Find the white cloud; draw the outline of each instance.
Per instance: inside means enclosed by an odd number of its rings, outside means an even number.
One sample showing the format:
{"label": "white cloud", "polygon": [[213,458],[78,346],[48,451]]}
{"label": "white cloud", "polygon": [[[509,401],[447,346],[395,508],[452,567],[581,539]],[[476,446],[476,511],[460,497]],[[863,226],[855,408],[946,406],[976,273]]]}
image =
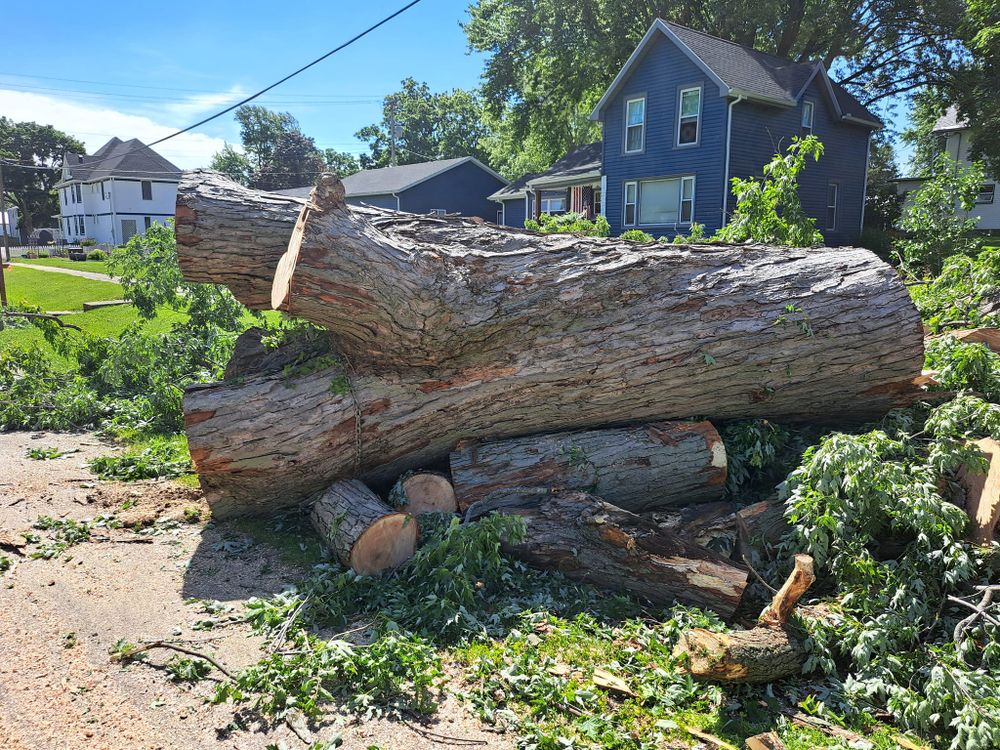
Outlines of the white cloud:
{"label": "white cloud", "polygon": [[[53,126],[83,141],[90,154],[114,136],[124,140],[136,138],[145,143],[150,143],[187,125],[193,114],[211,109],[231,101],[240,93],[235,89],[217,94],[200,95],[185,101],[168,105],[162,108],[163,112],[177,118],[178,122],[170,125],[158,122],[146,116],[131,114],[105,106],[38,94],[0,88],[0,113],[15,121],[33,121]],[[183,134],[155,147],[157,152],[183,169],[208,166],[212,155],[223,147],[225,140],[194,132]]]}

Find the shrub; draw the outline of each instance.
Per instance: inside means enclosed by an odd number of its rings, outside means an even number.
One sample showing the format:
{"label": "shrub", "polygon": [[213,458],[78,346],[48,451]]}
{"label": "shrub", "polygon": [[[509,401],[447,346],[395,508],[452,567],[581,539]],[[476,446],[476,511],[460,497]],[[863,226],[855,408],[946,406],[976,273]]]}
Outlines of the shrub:
{"label": "shrub", "polygon": [[97,245],[97,240],[90,238],[86,238],[80,241],[80,247],[91,247]]}
{"label": "shrub", "polygon": [[47,258],[49,257],[49,253],[45,251],[39,251],[37,254],[36,258]]}
{"label": "shrub", "polygon": [[955,255],[945,260],[942,272],[928,283],[915,283],[909,287],[910,294],[918,308],[925,323],[934,334],[946,328],[958,326],[964,327],[993,326],[1000,324],[1000,315],[993,311],[1000,296],[1000,248],[986,248],[974,258],[963,254]]}
{"label": "shrub", "polygon": [[103,261],[107,260],[108,256],[103,250],[98,249],[91,252],[87,254],[87,260],[92,261]]}
{"label": "shrub", "polygon": [[857,244],[872,251],[877,255],[884,260],[888,260],[892,257],[893,243],[893,238],[890,233],[882,229],[874,227],[865,227],[862,231],[858,239]]}
{"label": "shrub", "polygon": [[538,221],[531,219],[525,220],[525,228],[547,234],[552,233],[571,233],[589,236],[606,237],[610,235],[610,226],[607,220],[603,215],[599,215],[593,220],[589,220],[582,213],[568,212],[559,215],[542,214]]}
{"label": "shrub", "polygon": [[817,161],[823,153],[823,144],[813,135],[803,139],[793,138],[784,155],[778,154],[763,169],[764,179],[733,177],[731,183],[737,204],[728,224],[716,233],[715,238],[722,242],[739,243],[751,241],[775,245],[799,247],[819,246],[825,240],[815,226],[815,220],[804,213],[798,193],[798,176],[805,167],[807,156]]}
{"label": "shrub", "polygon": [[650,243],[655,241],[655,238],[651,235],[639,229],[631,229],[624,232],[620,235],[621,239],[631,242],[642,243]]}

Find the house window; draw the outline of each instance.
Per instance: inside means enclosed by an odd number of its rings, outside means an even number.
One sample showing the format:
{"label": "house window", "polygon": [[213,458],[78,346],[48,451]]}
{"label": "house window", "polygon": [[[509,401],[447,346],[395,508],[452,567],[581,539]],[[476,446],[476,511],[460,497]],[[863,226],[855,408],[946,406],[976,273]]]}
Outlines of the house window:
{"label": "house window", "polygon": [[552,214],[566,211],[566,196],[564,191],[551,191],[547,193],[542,192],[540,208],[542,213]]}
{"label": "house window", "polygon": [[638,183],[633,181],[624,183],[624,211],[623,224],[627,226],[634,226],[636,223]]}
{"label": "house window", "polygon": [[434,208],[429,211],[430,215],[436,215],[443,216],[447,214],[447,210],[440,208]]}
{"label": "house window", "polygon": [[141,183],[142,200],[152,200],[152,182],[144,179]]}
{"label": "house window", "polygon": [[496,224],[501,226],[504,224],[503,219],[503,209],[501,209],[497,211],[497,215]]}
{"label": "house window", "polygon": [[106,200],[105,184],[102,180],[101,185],[101,190],[102,200]]}
{"label": "house window", "polygon": [[701,87],[680,90],[679,98],[680,102],[678,120],[678,145],[694,145],[698,143],[700,127],[701,101]]}
{"label": "house window", "polygon": [[995,196],[995,184],[987,184],[982,186],[975,200],[976,204],[993,204]]}
{"label": "house window", "polygon": [[144,217],[144,228],[145,230],[149,230],[151,226],[151,218],[147,216],[148,217]]}
{"label": "house window", "polygon": [[839,193],[839,187],[837,183],[830,183],[828,186],[827,213],[826,228],[831,230],[836,228]]}
{"label": "house window", "polygon": [[803,103],[801,123],[801,135],[806,136],[811,135],[813,131],[814,115],[814,103],[810,101],[804,101]]}
{"label": "house window", "polygon": [[693,217],[694,199],[694,186],[695,178],[692,176],[682,178],[681,183],[680,216],[680,223],[690,223]]}
{"label": "house window", "polygon": [[625,153],[634,153],[641,152],[644,146],[645,106],[646,102],[645,97],[626,100],[625,142],[624,147]]}
{"label": "house window", "polygon": [[81,184],[77,183],[75,186],[75,202],[79,203],[82,202],[82,197]]}
{"label": "house window", "polygon": [[602,192],[600,188],[595,188],[593,194],[593,211],[595,216],[602,214]]}
{"label": "house window", "polygon": [[70,227],[70,221],[68,218],[64,219],[65,229],[65,231],[68,236],[71,232]]}

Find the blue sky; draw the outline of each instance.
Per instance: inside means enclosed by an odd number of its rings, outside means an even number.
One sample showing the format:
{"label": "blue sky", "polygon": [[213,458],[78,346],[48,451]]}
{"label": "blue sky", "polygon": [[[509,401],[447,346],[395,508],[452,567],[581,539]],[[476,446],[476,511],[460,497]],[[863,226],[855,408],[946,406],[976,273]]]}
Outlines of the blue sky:
{"label": "blue sky", "polygon": [[[25,32],[5,33],[0,52],[0,115],[48,123],[79,137],[91,151],[113,136],[151,141],[223,108],[324,53],[405,4],[405,0],[369,0],[362,2],[289,3],[176,0],[170,3],[93,1],[84,5],[60,1],[40,3],[5,3],[3,27]],[[427,82],[433,90],[478,86],[483,59],[469,53],[461,26],[469,0],[425,0],[405,13],[343,51],[263,96],[257,103],[292,113],[318,145],[357,153],[367,149],[352,136],[359,128],[380,119],[381,97],[399,88],[399,81],[408,76]],[[203,165],[224,140],[238,143],[238,128],[230,114],[156,148],[184,169]]]}
{"label": "blue sky", "polygon": [[[85,5],[54,0],[41,3],[4,3],[5,34],[0,50],[0,115],[50,124],[80,138],[91,152],[113,136],[152,141],[200,119],[269,84],[334,47],[404,5],[406,0],[335,1],[281,4],[259,0],[175,0],[171,3],[95,0]],[[467,16],[468,0],[424,0],[419,4],[345,50],[263,96],[257,103],[292,113],[318,145],[358,153],[367,149],[352,136],[359,128],[379,120],[382,96],[398,89],[400,80],[408,76],[427,82],[433,91],[477,86],[484,62],[482,56],[469,54],[460,24]],[[224,141],[238,142],[238,129],[231,114],[156,148],[182,168],[205,166]]]}

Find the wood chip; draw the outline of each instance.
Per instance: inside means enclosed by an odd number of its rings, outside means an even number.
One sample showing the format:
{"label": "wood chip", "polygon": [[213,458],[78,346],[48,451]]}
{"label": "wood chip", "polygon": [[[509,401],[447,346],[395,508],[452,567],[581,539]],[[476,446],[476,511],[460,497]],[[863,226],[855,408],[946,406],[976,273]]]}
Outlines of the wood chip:
{"label": "wood chip", "polygon": [[598,687],[630,696],[635,696],[635,694],[629,687],[625,681],[608,671],[600,668],[595,668],[592,677],[593,683]]}

